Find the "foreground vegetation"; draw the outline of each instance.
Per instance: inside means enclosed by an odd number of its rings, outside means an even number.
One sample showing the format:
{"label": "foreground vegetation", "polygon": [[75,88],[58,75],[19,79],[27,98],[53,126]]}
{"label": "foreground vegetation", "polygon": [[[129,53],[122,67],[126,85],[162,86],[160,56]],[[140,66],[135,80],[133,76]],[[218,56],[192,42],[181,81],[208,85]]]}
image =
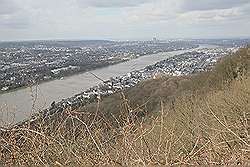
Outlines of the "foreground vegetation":
{"label": "foreground vegetation", "polygon": [[102,99],[77,110],[68,109],[48,120],[40,119],[34,122],[2,129],[0,133],[0,165],[11,166],[15,165],[22,166],[131,166],[198,165],[250,165],[250,70],[250,55],[246,49],[241,49],[239,52],[222,60],[212,71],[184,77],[159,76],[155,79],[149,80],[135,87]]}

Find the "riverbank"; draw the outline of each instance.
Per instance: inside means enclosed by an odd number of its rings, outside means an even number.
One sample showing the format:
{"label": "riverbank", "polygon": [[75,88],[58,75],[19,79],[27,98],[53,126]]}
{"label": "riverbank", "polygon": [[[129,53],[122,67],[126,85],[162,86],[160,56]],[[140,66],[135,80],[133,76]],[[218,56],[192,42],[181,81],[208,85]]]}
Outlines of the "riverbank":
{"label": "riverbank", "polygon": [[[31,113],[36,113],[48,108],[53,101],[58,102],[62,100],[62,99],[66,99],[97,85],[103,81],[101,81],[88,72],[86,72],[81,74],[67,77],[62,80],[56,80],[40,84],[38,87],[33,87],[19,90],[5,94],[0,94],[0,105],[3,111],[8,110],[15,111],[15,122],[18,122],[29,117]],[[142,69],[147,66],[176,55],[189,51],[190,50],[180,50],[182,51],[177,51],[147,55],[122,63],[90,71],[98,76],[104,80],[108,80],[113,77],[120,76],[124,75],[132,71]],[[210,47],[207,45],[203,45],[199,47]]]}
{"label": "riverbank", "polygon": [[[7,66],[8,62],[6,62],[6,65],[0,65],[3,67],[0,74],[0,78],[1,82],[0,87],[0,93],[3,93],[23,87],[31,86],[36,84],[40,84],[45,82],[64,77],[76,75],[82,73],[96,69],[105,67],[123,62],[139,57],[155,53],[155,54],[160,53],[160,50],[151,51],[146,51],[139,54],[131,53],[129,54],[121,53],[120,52],[121,56],[116,56],[108,55],[103,55],[103,58],[98,57],[100,53],[96,55],[97,57],[92,57],[95,56],[90,54],[86,56],[92,60],[85,60],[83,56],[87,53],[82,53],[82,55],[78,55],[79,53],[75,55],[70,54],[65,57],[58,57],[54,62],[47,63],[48,60],[44,58],[44,60],[40,60],[41,64],[39,65],[35,63],[33,64],[31,63],[36,61],[41,58],[41,55],[34,55],[29,59],[34,59],[34,61],[28,61],[22,58],[23,62],[15,63],[11,63]],[[181,50],[191,48],[195,48],[199,45],[191,45],[183,48],[177,47],[176,49],[172,48],[166,48],[162,50],[168,52],[176,50]],[[75,60],[71,62],[65,63],[65,59],[73,59],[77,55],[80,60],[77,61]],[[70,50],[65,50],[65,53],[63,52],[57,55],[63,55]],[[50,64],[52,63],[57,64],[56,66]],[[58,63],[62,60],[64,63]],[[88,63],[84,62],[86,61],[91,61]],[[11,67],[12,67],[14,71],[11,71]],[[52,53],[52,59],[54,55]],[[15,68],[20,70],[14,70]],[[5,68],[7,69],[2,72]],[[32,67],[32,69],[28,68]],[[25,55],[22,56],[25,57]]]}
{"label": "riverbank", "polygon": [[[224,49],[219,48],[215,49],[203,49],[195,51],[192,51],[171,57],[168,58],[153,65],[150,65],[142,69],[133,71],[126,74],[108,79],[103,80],[99,78],[94,73],[89,75],[99,80],[99,84],[86,90],[79,92],[73,96],[69,98],[65,98],[59,102],[53,101],[50,102],[51,106],[47,109],[39,111],[45,119],[50,118],[55,114],[60,113],[64,110],[68,108],[75,109],[97,100],[101,97],[110,95],[125,89],[127,89],[135,86],[143,81],[153,78],[160,74],[166,74],[170,76],[187,75],[208,70],[222,57],[229,53]],[[192,66],[189,65],[192,64]]]}
{"label": "riverbank", "polygon": [[114,65],[128,61],[130,60],[128,59],[126,60],[121,60],[117,62],[108,64],[109,65],[105,65],[94,68],[81,71],[77,71],[72,74],[73,73],[69,73],[62,76],[49,79],[45,80],[42,80],[36,83],[31,84],[27,86],[24,86],[12,89],[9,89],[5,91],[0,90],[0,97],[1,95],[1,94],[5,94],[17,91],[23,89],[32,87],[38,85],[48,82],[53,82],[51,81],[59,80],[73,76],[74,76],[87,72],[97,69],[101,69],[105,67],[107,67],[113,65]]}

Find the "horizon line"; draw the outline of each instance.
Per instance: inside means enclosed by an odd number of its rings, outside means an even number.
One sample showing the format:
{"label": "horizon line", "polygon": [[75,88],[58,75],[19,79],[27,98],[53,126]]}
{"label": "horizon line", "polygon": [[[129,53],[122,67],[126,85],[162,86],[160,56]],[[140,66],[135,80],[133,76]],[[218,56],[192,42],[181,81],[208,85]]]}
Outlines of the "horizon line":
{"label": "horizon line", "polygon": [[250,36],[246,37],[242,37],[238,36],[240,37],[213,37],[195,38],[190,37],[178,38],[179,37],[173,38],[160,38],[152,37],[151,39],[147,38],[143,39],[120,39],[110,38],[106,38],[100,39],[102,38],[78,39],[74,38],[70,39],[65,38],[45,39],[26,39],[8,40],[0,40],[1,43],[8,42],[31,42],[48,41],[73,41],[71,42],[76,41],[149,41],[154,39],[152,38],[156,38],[156,39],[161,41],[168,40],[222,40],[239,39],[243,40],[246,39],[250,39]]}

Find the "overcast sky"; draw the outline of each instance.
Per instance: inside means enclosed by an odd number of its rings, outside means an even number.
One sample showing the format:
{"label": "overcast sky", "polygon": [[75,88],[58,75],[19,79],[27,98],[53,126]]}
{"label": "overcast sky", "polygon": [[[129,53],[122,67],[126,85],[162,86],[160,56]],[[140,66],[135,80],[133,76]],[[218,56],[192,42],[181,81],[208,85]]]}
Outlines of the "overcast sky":
{"label": "overcast sky", "polygon": [[250,37],[250,0],[0,0],[0,40],[22,40],[45,39],[109,39],[120,40],[149,39],[156,37],[161,39],[174,38],[220,38],[243,37]]}

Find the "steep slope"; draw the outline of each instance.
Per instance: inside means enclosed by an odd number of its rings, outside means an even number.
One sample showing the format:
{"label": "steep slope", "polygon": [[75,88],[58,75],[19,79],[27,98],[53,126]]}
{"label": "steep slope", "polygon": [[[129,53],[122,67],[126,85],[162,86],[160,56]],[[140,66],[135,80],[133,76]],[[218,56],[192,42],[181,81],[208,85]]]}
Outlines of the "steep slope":
{"label": "steep slope", "polygon": [[226,57],[210,72],[202,73],[184,77],[157,76],[158,78],[146,81],[135,87],[113,95],[105,97],[98,101],[76,110],[65,110],[55,118],[48,120],[43,119],[0,131],[0,165],[26,165],[89,166],[102,165],[111,166],[139,166],[172,165],[250,165],[249,151],[250,147],[250,74],[250,55],[247,48],[231,56]]}

